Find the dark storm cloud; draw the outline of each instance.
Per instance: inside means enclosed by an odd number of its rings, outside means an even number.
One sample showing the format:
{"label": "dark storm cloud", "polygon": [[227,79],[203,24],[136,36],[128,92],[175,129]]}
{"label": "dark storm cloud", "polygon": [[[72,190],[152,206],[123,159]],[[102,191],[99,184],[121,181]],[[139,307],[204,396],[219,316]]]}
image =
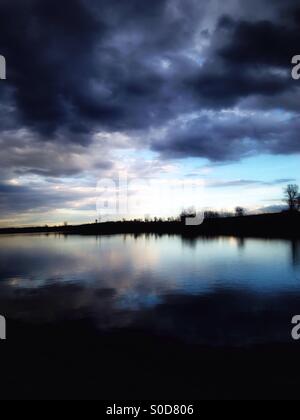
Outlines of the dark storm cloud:
{"label": "dark storm cloud", "polygon": [[[291,59],[299,50],[300,41],[299,22],[299,12],[294,1],[285,2],[285,7],[277,2],[273,3],[273,20],[260,19],[259,6],[256,13],[256,19],[245,20],[245,16],[240,19],[234,16],[221,16],[212,37],[205,61],[197,73],[189,74],[184,81],[185,88],[192,91],[192,97],[196,102],[200,110],[205,109],[216,112],[207,117],[201,116],[197,119],[168,130],[165,139],[154,140],[152,147],[156,151],[160,151],[165,158],[203,157],[215,161],[227,161],[236,160],[261,153],[282,154],[300,153],[300,148],[297,133],[299,129],[298,119],[299,115],[300,91],[299,85],[291,77]],[[222,109],[235,107],[252,110],[252,116],[245,118],[234,117],[224,120],[219,118],[219,113]],[[291,112],[294,116],[287,120],[269,114],[263,123],[259,114],[260,110],[274,112]],[[261,2],[260,8],[268,6],[272,8],[269,2]]]}
{"label": "dark storm cloud", "polygon": [[300,144],[298,136],[300,129],[300,122],[298,117],[293,117],[284,119],[280,114],[274,115],[270,113],[258,113],[220,112],[218,113],[213,112],[209,113],[205,113],[185,123],[182,127],[178,127],[176,124],[169,129],[165,137],[163,142],[159,140],[153,142],[153,149],[161,153],[164,158],[184,158],[188,156],[206,158],[216,162],[238,160],[244,157],[254,156],[259,153],[284,154],[289,154],[300,153]]}
{"label": "dark storm cloud", "polygon": [[[224,16],[220,19],[212,39],[212,43],[208,58],[199,73],[187,81],[187,86],[192,89],[200,104],[213,109],[236,106],[241,100],[252,96],[261,97],[274,97],[287,92],[291,95],[299,95],[298,87],[291,78],[291,58],[299,51],[300,39],[299,26],[291,18],[288,26],[284,23],[261,20],[250,22],[244,20],[240,21],[228,16]],[[285,104],[274,101],[270,107],[285,108]],[[259,100],[256,105],[259,109]]]}
{"label": "dark storm cloud", "polygon": [[224,17],[219,24],[220,28],[226,28],[230,35],[230,43],[217,49],[216,53],[226,62],[231,65],[253,66],[257,65],[270,66],[289,68],[290,64],[291,58],[298,51],[300,38],[299,27],[292,19],[288,25],[266,21],[251,22],[243,21],[234,21],[233,19]]}
{"label": "dark storm cloud", "polygon": [[9,1],[5,0],[0,3],[0,48],[7,60],[9,86],[14,93],[13,97],[17,115],[20,123],[35,129],[44,134],[48,134],[68,123],[79,130],[81,127],[80,123],[71,120],[71,101],[67,100],[73,86],[80,82],[77,76],[81,73],[84,78],[84,66],[90,64],[91,59],[87,52],[93,49],[96,35],[103,33],[103,25],[94,18],[92,13],[78,0],[67,0],[63,2],[44,0],[29,0],[25,2],[17,0]]}
{"label": "dark storm cloud", "polygon": [[[15,115],[19,123],[38,131],[43,135],[52,135],[58,130],[65,130],[66,137],[72,137],[72,132],[83,135],[72,140],[83,141],[87,139],[84,135],[91,132],[98,126],[117,127],[126,129],[146,127],[171,115],[171,109],[163,101],[174,98],[176,93],[165,87],[168,83],[167,77],[155,64],[156,55],[174,53],[187,44],[191,40],[196,19],[192,12],[196,6],[193,0],[186,1],[185,13],[180,13],[183,8],[179,1],[156,0],[151,2],[106,0],[95,1],[67,0],[61,2],[49,0],[29,0],[25,2],[20,0],[3,0],[0,5],[0,49],[7,59],[9,88],[2,95],[11,93],[11,105],[15,107]],[[175,13],[169,5],[176,5],[179,9]]]}
{"label": "dark storm cloud", "polygon": [[[77,157],[92,143],[96,131],[137,133],[141,145],[149,148],[149,129],[158,128],[166,134],[152,139],[151,148],[167,158],[204,157],[216,162],[237,160],[244,157],[264,152],[278,154],[299,153],[299,142],[296,134],[300,95],[300,86],[290,78],[291,57],[300,52],[299,11],[296,1],[244,0],[239,1],[161,0],[143,1],[137,0],[2,0],[0,4],[0,51],[7,59],[7,81],[0,84],[1,119],[0,126],[2,180],[13,174],[37,174],[41,176],[72,176],[88,169],[88,163],[82,164]],[[255,110],[248,118],[232,116],[225,122],[219,118],[219,110],[233,107]],[[295,113],[288,119],[258,118],[258,110],[279,110]],[[104,162],[108,155],[105,148],[99,168],[109,168],[112,164]],[[185,123],[183,115],[197,113],[198,119]],[[19,136],[22,130],[30,134],[31,138]],[[203,117],[202,110],[209,110],[212,115]],[[136,140],[132,140],[132,147],[136,146]]]}
{"label": "dark storm cloud", "polygon": [[[119,1],[115,0],[66,0],[62,2],[46,0],[3,0],[0,5],[0,51],[7,57],[11,105],[15,107],[15,115],[19,123],[31,128],[47,136],[58,131],[64,131],[65,137],[75,141],[84,142],[89,138],[85,136],[100,126],[128,129],[133,128],[145,128],[158,123],[162,124],[184,110],[193,109],[202,104],[212,107],[235,104],[239,99],[252,94],[271,95],[281,93],[289,88],[286,78],[279,75],[272,75],[262,68],[258,71],[252,66],[269,64],[287,67],[299,41],[297,24],[288,28],[277,23],[236,21],[233,17],[221,18],[216,30],[209,28],[213,35],[212,45],[208,52],[209,59],[202,68],[187,54],[210,35],[202,21],[210,3],[192,0],[158,0],[147,2],[136,0]],[[172,70],[164,71],[162,59],[169,62]],[[193,102],[190,95],[195,95],[197,100]]]}

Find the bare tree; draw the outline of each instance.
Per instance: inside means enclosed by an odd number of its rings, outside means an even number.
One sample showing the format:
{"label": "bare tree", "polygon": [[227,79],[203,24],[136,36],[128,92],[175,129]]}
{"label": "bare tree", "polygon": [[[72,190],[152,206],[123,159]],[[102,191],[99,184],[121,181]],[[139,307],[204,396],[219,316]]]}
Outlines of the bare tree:
{"label": "bare tree", "polygon": [[235,210],[235,213],[237,217],[241,217],[245,216],[245,209],[241,207],[237,207]]}
{"label": "bare tree", "polygon": [[290,212],[291,211],[294,211],[299,210],[300,206],[300,199],[299,190],[299,186],[294,184],[289,184],[285,190],[285,195],[286,199],[285,199],[289,207]]}

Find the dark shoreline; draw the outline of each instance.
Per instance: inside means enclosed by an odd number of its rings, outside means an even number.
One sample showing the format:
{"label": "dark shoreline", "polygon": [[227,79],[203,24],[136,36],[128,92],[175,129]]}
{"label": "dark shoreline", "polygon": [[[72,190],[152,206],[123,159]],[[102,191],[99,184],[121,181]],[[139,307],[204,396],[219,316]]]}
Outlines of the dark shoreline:
{"label": "dark shoreline", "polygon": [[199,226],[186,226],[184,221],[175,221],[169,222],[165,221],[147,222],[139,221],[117,222],[111,222],[73,226],[36,227],[18,228],[4,228],[0,229],[0,235],[11,234],[17,234],[54,233],[68,235],[94,235],[99,236],[124,234],[141,235],[139,234],[176,235],[181,235],[188,238],[194,238],[202,236],[225,236],[248,237],[254,237],[286,239],[300,238],[300,213],[296,213],[282,212],[284,213],[266,214],[251,216],[207,219]]}

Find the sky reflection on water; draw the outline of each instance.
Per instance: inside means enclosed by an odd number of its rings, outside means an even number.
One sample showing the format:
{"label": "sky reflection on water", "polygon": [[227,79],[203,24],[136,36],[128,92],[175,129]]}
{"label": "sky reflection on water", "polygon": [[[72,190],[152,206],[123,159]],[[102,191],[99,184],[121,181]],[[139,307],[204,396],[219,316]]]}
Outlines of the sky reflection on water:
{"label": "sky reflection on water", "polygon": [[293,315],[300,313],[300,243],[292,241],[226,238],[187,240],[177,236],[141,236],[137,238],[130,236],[97,237],[27,235],[29,236],[0,236],[0,312],[12,319],[20,319],[30,322],[58,322],[69,319],[92,318],[100,329],[133,327],[212,345],[235,344],[246,344],[254,342],[285,341],[290,339],[290,322]]}

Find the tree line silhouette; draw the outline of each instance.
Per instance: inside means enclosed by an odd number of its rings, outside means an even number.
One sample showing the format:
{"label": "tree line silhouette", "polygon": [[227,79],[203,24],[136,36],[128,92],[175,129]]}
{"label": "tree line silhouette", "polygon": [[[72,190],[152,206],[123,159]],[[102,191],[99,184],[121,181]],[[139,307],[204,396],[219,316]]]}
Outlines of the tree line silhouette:
{"label": "tree line silhouette", "polygon": [[74,226],[70,225],[66,222],[59,226],[52,226],[21,228],[8,228],[0,229],[0,234],[29,233],[54,233],[67,235],[71,234],[88,235],[138,234],[178,234],[190,237],[205,236],[228,235],[240,237],[254,236],[257,237],[271,237],[300,238],[300,203],[299,186],[290,184],[284,189],[284,200],[287,204],[287,208],[278,213],[256,214],[257,215],[250,214],[242,207],[236,207],[235,213],[224,212],[206,211],[204,215],[204,219],[203,223],[195,226],[188,226],[185,219],[197,216],[197,211],[192,208],[183,211],[179,217],[170,217],[166,219],[158,218],[150,218],[130,220],[111,221],[97,220],[93,223]]}

